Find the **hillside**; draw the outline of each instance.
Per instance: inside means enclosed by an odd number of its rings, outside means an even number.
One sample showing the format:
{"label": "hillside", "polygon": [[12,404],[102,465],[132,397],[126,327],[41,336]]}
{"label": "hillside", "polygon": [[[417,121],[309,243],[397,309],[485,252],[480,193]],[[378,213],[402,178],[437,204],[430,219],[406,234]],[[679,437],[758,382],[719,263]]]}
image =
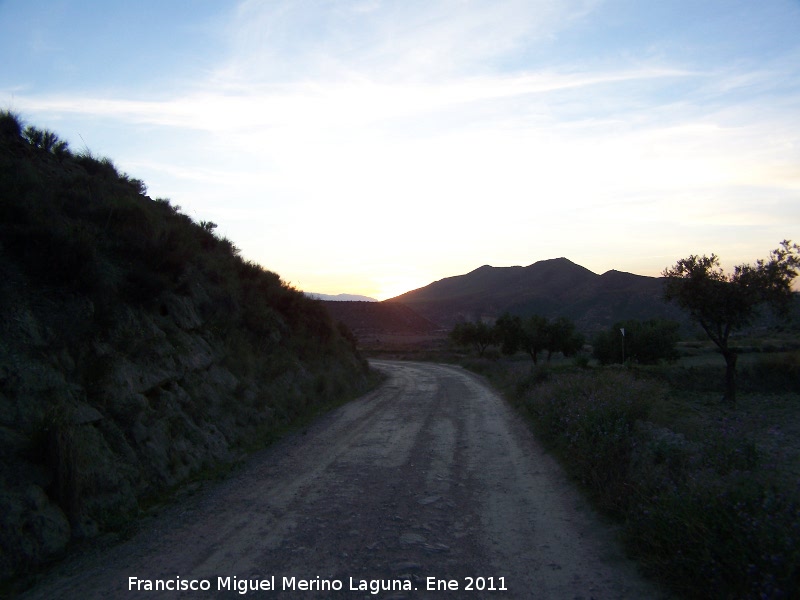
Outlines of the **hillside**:
{"label": "hillside", "polygon": [[341,302],[345,301],[350,302],[354,301],[363,302],[378,302],[375,299],[367,296],[343,293],[335,295],[323,294],[308,292],[304,292],[310,297],[319,300],[326,301]]}
{"label": "hillside", "polygon": [[579,328],[588,331],[606,328],[619,320],[631,318],[645,319],[659,317],[683,320],[680,311],[662,301],[662,280],[613,270],[599,275],[564,258],[536,262],[528,266],[496,267],[485,265],[467,274],[449,277],[391,299],[404,304],[420,315],[446,328],[463,319],[471,320],[480,317],[496,317],[505,311],[523,315],[536,313],[548,317],[566,316],[575,321]]}
{"label": "hillside", "polygon": [[14,114],[0,114],[0,378],[0,580],[63,554],[71,541],[119,527],[168,490],[201,473],[239,459],[247,450],[264,444],[273,433],[325,404],[361,392],[368,384],[369,372],[346,331],[335,325],[323,304],[286,285],[278,275],[242,259],[232,241],[215,235],[213,222],[195,223],[167,200],[149,198],[144,183],[118,171],[110,160],[72,151],[52,133],[22,126]]}
{"label": "hillside", "polygon": [[403,304],[396,302],[381,302],[325,301],[325,306],[334,319],[343,322],[359,339],[370,335],[393,334],[431,334],[437,331],[440,327]]}

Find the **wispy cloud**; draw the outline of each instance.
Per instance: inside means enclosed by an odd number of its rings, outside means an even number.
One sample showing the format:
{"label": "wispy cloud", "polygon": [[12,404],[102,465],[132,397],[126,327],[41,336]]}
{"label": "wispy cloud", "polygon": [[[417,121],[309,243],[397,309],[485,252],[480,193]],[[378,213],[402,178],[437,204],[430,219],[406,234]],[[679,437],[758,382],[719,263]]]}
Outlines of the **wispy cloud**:
{"label": "wispy cloud", "polygon": [[136,122],[217,132],[231,132],[288,124],[312,128],[348,127],[454,109],[474,103],[504,100],[625,82],[692,76],[685,70],[653,67],[604,72],[542,72],[508,75],[457,78],[437,83],[388,83],[371,81],[363,78],[331,82],[302,82],[274,85],[252,85],[244,89],[219,91],[211,86],[171,99],[146,101],[70,95],[19,96],[26,107],[37,112],[70,113],[109,117]]}
{"label": "wispy cloud", "polygon": [[460,74],[490,71],[494,59],[507,57],[510,52],[554,35],[591,11],[599,2],[591,0],[496,0],[489,2],[450,0],[431,2],[425,0],[350,2],[279,1],[247,0],[240,4],[235,16],[228,25],[234,51],[225,71],[227,75],[248,81],[301,80],[309,77],[335,79],[349,73],[381,81],[421,81]]}
{"label": "wispy cloud", "polygon": [[[518,262],[565,254],[591,268],[609,254],[630,255],[629,239],[648,246],[645,255],[662,257],[702,229],[715,240],[747,226],[772,231],[783,222],[800,223],[800,120],[797,64],[784,52],[763,61],[716,62],[685,54],[598,49],[589,57],[581,48],[559,55],[558,44],[590,26],[593,18],[611,5],[599,0],[459,0],[391,2],[380,1],[244,0],[222,25],[226,51],[204,70],[209,76],[145,100],[136,91],[70,94],[51,90],[14,95],[23,110],[40,114],[71,115],[151,132],[160,142],[127,154],[130,164],[140,166],[153,181],[215,213],[210,214],[250,255],[282,273],[307,272],[320,258],[307,247],[319,247],[341,264],[357,264],[365,243],[375,250],[374,264],[400,265],[417,260],[429,269],[420,279],[454,273],[458,266],[434,273],[428,259],[441,239],[449,246],[440,261],[456,255],[468,267],[517,255]],[[570,245],[575,237],[593,240],[583,257]],[[380,227],[379,211],[391,211],[391,227]],[[414,236],[414,258],[405,255],[409,235]],[[400,269],[405,283],[417,272]]]}

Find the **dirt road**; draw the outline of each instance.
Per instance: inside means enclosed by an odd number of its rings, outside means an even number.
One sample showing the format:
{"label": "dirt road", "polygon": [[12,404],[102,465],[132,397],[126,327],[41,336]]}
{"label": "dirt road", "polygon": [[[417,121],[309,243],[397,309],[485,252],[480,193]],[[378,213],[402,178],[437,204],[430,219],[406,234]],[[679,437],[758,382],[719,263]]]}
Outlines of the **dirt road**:
{"label": "dirt road", "polygon": [[[307,429],[255,455],[245,466],[226,482],[210,486],[158,515],[129,540],[110,548],[89,552],[60,566],[24,598],[225,598],[258,596],[268,598],[512,598],[559,599],[659,598],[659,594],[637,574],[613,541],[613,531],[593,516],[551,458],[545,455],[515,414],[476,377],[456,367],[429,364],[379,361],[372,364],[389,375],[383,387],[322,417]],[[147,591],[162,585],[179,591]]]}

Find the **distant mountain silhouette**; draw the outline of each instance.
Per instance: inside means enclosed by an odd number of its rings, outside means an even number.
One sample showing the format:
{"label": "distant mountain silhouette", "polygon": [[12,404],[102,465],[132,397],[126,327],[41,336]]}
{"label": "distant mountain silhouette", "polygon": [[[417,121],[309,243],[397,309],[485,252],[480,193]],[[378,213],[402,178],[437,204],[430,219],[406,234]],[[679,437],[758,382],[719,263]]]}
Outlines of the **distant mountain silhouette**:
{"label": "distant mountain silhouette", "polygon": [[350,294],[342,294],[334,295],[322,294],[311,292],[303,292],[308,296],[315,299],[326,301],[352,301],[375,302],[379,302],[375,299],[367,296]]}
{"label": "distant mountain silhouette", "polygon": [[539,314],[549,318],[565,316],[575,321],[579,328],[585,331],[604,329],[623,319],[647,319],[657,317],[684,321],[685,317],[680,311],[664,302],[662,298],[663,279],[632,274],[613,270],[599,275],[563,257],[555,259],[539,261],[528,266],[496,267],[485,265],[466,274],[443,279],[386,301],[404,304],[423,317],[445,328],[450,328],[458,321],[479,318],[495,318],[505,311],[520,315]]}
{"label": "distant mountain silhouette", "polygon": [[442,329],[439,325],[425,318],[404,304],[388,301],[381,302],[353,301],[349,302],[333,301],[325,301],[324,305],[334,320],[343,322],[359,338],[372,335],[389,334],[430,334]]}

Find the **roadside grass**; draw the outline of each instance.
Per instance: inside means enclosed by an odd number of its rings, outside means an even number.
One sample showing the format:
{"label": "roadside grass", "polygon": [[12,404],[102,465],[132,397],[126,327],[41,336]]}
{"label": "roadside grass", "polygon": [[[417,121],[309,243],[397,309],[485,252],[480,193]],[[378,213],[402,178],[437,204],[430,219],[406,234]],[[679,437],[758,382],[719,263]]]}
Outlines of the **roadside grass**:
{"label": "roadside grass", "polygon": [[631,366],[589,367],[565,360],[532,368],[529,360],[461,358],[462,365],[487,377],[530,422],[541,442],[552,452],[600,510],[620,523],[622,541],[645,573],[684,598],[796,598],[800,592],[800,353],[782,346],[791,351],[743,354],[739,370],[740,395],[735,408],[721,402],[724,370],[721,357],[702,347],[677,363],[645,367]]}

